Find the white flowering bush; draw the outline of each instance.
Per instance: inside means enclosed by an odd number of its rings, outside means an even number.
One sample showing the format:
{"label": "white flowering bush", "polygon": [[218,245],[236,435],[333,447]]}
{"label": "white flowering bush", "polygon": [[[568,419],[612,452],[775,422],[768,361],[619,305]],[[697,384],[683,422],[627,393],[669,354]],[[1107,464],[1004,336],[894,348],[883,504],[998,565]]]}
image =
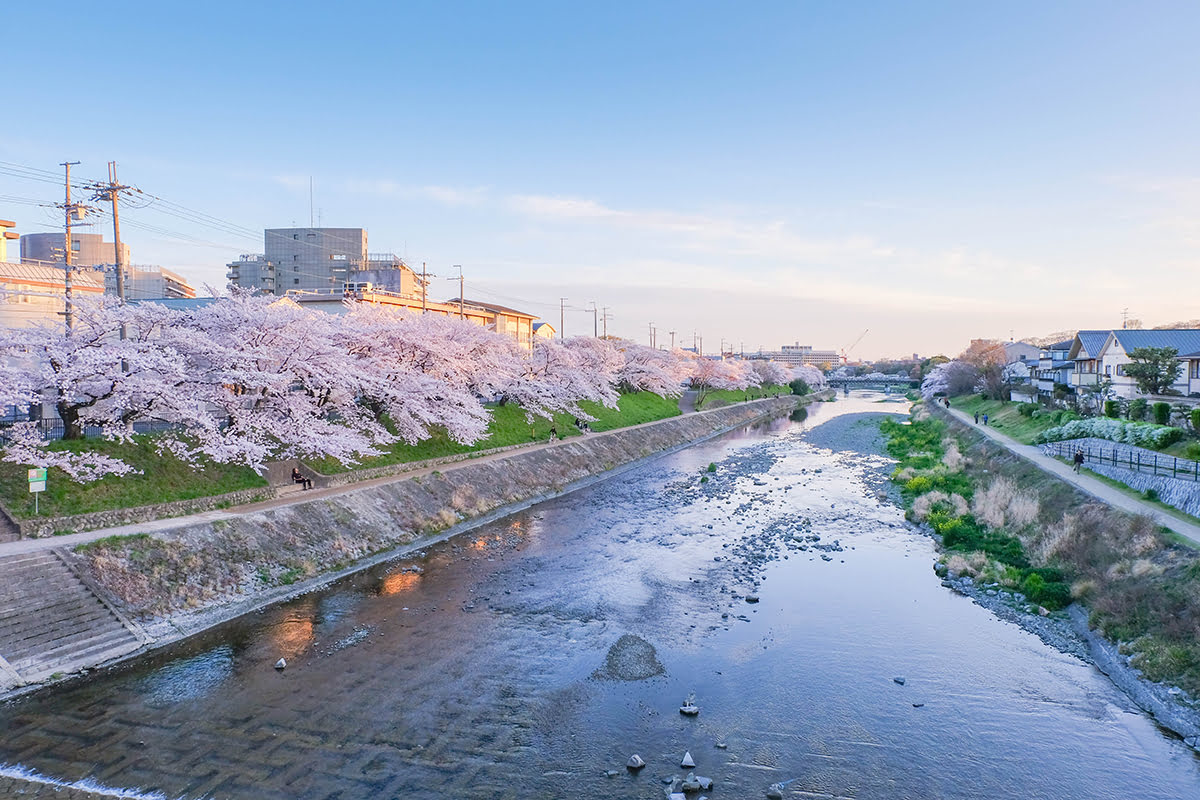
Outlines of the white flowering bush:
{"label": "white flowering bush", "polygon": [[1158,449],[1182,439],[1183,431],[1178,428],[1141,422],[1127,421],[1104,417],[1095,417],[1078,420],[1074,420],[1042,432],[1038,438],[1037,442],[1050,442],[1081,438],[1094,437],[1122,443],[1154,449]]}

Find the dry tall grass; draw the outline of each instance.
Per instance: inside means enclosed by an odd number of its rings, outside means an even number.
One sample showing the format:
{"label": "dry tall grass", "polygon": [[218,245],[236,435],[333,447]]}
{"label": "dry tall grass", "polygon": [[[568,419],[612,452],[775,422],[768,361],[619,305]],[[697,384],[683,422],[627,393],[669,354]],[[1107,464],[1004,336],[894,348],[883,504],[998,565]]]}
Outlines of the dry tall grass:
{"label": "dry tall grass", "polygon": [[912,517],[917,521],[922,522],[927,520],[931,512],[940,506],[952,511],[953,516],[959,517],[968,513],[968,504],[962,496],[957,494],[949,494],[939,491],[932,491],[917,497],[914,501],[912,509]]}
{"label": "dry tall grass", "polygon": [[993,480],[986,488],[976,492],[973,497],[972,512],[977,520],[994,529],[1009,529],[1016,530],[1027,527],[1036,521],[1040,512],[1040,505],[1037,495],[1033,492],[1019,489],[1015,483],[1007,478],[1001,477]]}

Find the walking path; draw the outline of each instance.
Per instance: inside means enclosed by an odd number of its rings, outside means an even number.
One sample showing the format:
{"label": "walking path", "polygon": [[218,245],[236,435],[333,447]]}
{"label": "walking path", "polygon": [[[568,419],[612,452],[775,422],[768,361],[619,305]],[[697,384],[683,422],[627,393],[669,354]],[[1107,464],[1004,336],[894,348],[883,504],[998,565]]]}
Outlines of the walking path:
{"label": "walking path", "polygon": [[1008,450],[1032,463],[1040,469],[1069,483],[1102,502],[1130,513],[1148,516],[1158,524],[1200,545],[1200,525],[1185,521],[1169,514],[1156,507],[1124,493],[1089,475],[1074,473],[1072,466],[1053,457],[1045,455],[1038,447],[1019,443],[989,426],[975,424],[971,415],[953,408],[947,409],[938,407],[939,413],[947,413]]}

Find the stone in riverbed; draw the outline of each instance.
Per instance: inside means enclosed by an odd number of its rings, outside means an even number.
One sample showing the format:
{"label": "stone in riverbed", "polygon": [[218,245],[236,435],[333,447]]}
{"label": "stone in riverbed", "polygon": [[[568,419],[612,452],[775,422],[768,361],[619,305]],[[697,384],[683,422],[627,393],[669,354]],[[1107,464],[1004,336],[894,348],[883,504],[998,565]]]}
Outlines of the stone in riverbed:
{"label": "stone in riverbed", "polygon": [[281,671],[286,668],[287,664],[286,660],[282,657],[275,663],[274,668]]}
{"label": "stone in riverbed", "polygon": [[770,785],[766,792],[766,797],[770,800],[782,800],[784,786],[780,783]]}
{"label": "stone in riverbed", "polygon": [[629,770],[638,770],[644,767],[646,763],[639,754],[632,754],[626,765]]}
{"label": "stone in riverbed", "polygon": [[680,766],[686,768],[696,767],[696,765],[690,751],[686,751],[681,761]]}
{"label": "stone in riverbed", "polygon": [[758,595],[754,594],[749,594],[744,597],[745,601],[746,602],[751,604],[758,603],[760,599]]}
{"label": "stone in riverbed", "polygon": [[901,676],[897,676],[893,678],[894,682],[900,685],[905,685],[906,681],[905,677]]}
{"label": "stone in riverbed", "polygon": [[654,646],[640,637],[630,634],[625,634],[609,649],[604,666],[592,673],[592,677],[602,680],[631,681],[647,679],[664,673],[665,669],[658,659]]}

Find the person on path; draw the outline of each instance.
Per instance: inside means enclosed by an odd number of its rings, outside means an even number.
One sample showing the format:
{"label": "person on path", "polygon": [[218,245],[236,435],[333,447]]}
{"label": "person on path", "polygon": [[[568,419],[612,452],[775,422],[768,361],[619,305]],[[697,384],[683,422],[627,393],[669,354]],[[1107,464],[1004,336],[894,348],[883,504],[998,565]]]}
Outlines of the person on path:
{"label": "person on path", "polygon": [[980,415],[978,411],[977,410],[974,414],[974,422],[977,426],[978,425],[980,420]]}
{"label": "person on path", "polygon": [[1077,449],[1073,458],[1073,464],[1074,472],[1079,473],[1084,462],[1084,455],[1082,449]]}
{"label": "person on path", "polygon": [[552,442],[557,440],[558,436],[556,426],[552,426],[550,429],[549,440]]}
{"label": "person on path", "polygon": [[983,425],[988,426],[989,415],[985,412],[982,416]]}

